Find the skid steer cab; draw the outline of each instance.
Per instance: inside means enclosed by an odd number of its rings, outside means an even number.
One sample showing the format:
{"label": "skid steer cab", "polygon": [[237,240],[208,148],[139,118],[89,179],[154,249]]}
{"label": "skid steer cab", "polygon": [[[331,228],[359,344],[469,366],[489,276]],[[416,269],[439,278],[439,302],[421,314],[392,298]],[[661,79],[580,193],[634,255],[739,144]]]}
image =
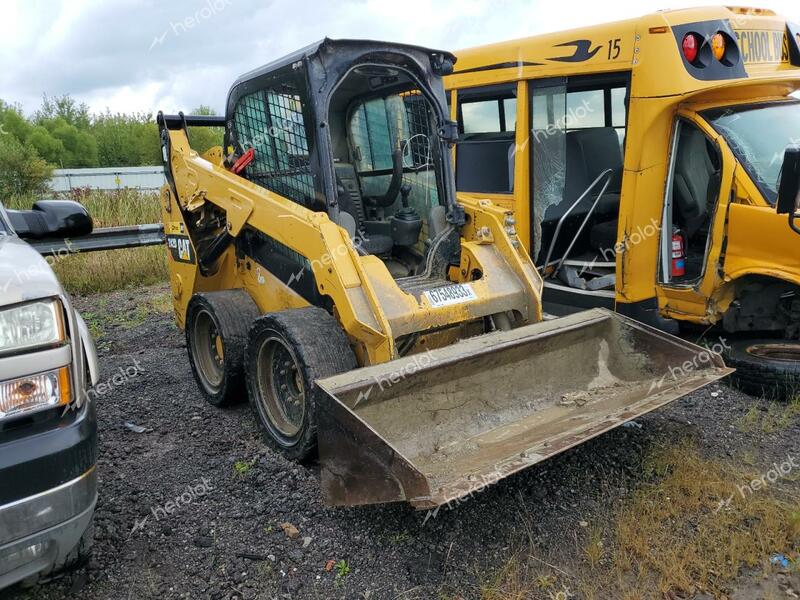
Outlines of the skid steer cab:
{"label": "skid steer cab", "polygon": [[[161,191],[176,319],[186,332],[190,362],[200,388],[212,405],[222,405],[248,397],[269,443],[291,459],[304,460],[320,454],[324,498],[331,504],[345,505],[406,500],[420,508],[440,505],[592,437],[727,374],[718,357],[605,310],[542,323],[542,280],[516,235],[512,213],[480,199],[457,204],[450,153],[458,131],[449,118],[441,77],[451,72],[455,59],[450,53],[380,42],[326,40],[242,76],[230,89],[225,117],[158,116],[168,184]],[[189,144],[197,126],[224,129],[222,144],[200,155]],[[669,367],[690,362],[698,367],[679,377],[669,377]]]}

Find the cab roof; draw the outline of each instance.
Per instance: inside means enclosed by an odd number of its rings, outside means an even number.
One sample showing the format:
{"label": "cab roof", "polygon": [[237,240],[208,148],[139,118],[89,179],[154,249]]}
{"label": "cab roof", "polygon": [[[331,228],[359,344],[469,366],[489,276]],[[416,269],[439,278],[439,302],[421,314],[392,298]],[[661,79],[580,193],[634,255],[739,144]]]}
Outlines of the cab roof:
{"label": "cab roof", "polygon": [[374,52],[399,51],[405,53],[422,53],[432,57],[441,57],[455,64],[456,56],[447,51],[433,49],[415,45],[360,39],[332,39],[326,37],[319,41],[243,74],[233,83],[232,87],[278,70],[313,57],[327,55],[331,52],[340,51],[344,49],[351,50],[361,49]]}

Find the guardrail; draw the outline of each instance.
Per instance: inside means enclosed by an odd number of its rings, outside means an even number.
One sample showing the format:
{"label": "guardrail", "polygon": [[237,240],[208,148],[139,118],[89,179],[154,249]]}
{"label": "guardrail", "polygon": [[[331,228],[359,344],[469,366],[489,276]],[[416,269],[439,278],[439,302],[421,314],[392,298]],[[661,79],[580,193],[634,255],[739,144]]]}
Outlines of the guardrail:
{"label": "guardrail", "polygon": [[147,224],[141,225],[101,228],[95,229],[90,235],[68,239],[32,241],[30,243],[39,253],[45,256],[61,255],[67,253],[88,252],[158,245],[164,243],[165,239],[163,224]]}

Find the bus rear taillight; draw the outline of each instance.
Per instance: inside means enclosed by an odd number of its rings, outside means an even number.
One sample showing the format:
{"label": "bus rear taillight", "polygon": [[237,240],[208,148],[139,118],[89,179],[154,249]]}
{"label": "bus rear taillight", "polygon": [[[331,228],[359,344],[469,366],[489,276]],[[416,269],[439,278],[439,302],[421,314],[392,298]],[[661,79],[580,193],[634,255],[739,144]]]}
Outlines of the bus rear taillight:
{"label": "bus rear taillight", "polygon": [[700,41],[697,35],[693,33],[689,33],[683,38],[682,47],[683,53],[686,59],[689,63],[693,63],[696,61],[698,54],[700,45]]}

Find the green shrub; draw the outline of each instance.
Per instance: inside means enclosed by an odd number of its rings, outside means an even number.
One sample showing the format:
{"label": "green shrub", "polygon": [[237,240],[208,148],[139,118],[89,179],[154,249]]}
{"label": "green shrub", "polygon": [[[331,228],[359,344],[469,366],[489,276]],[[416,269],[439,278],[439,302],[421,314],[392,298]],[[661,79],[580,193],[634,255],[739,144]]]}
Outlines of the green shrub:
{"label": "green shrub", "polygon": [[29,144],[23,144],[11,135],[5,134],[0,136],[0,198],[21,195],[35,195],[47,192],[50,180],[52,176],[53,167],[40,157],[33,146]]}

